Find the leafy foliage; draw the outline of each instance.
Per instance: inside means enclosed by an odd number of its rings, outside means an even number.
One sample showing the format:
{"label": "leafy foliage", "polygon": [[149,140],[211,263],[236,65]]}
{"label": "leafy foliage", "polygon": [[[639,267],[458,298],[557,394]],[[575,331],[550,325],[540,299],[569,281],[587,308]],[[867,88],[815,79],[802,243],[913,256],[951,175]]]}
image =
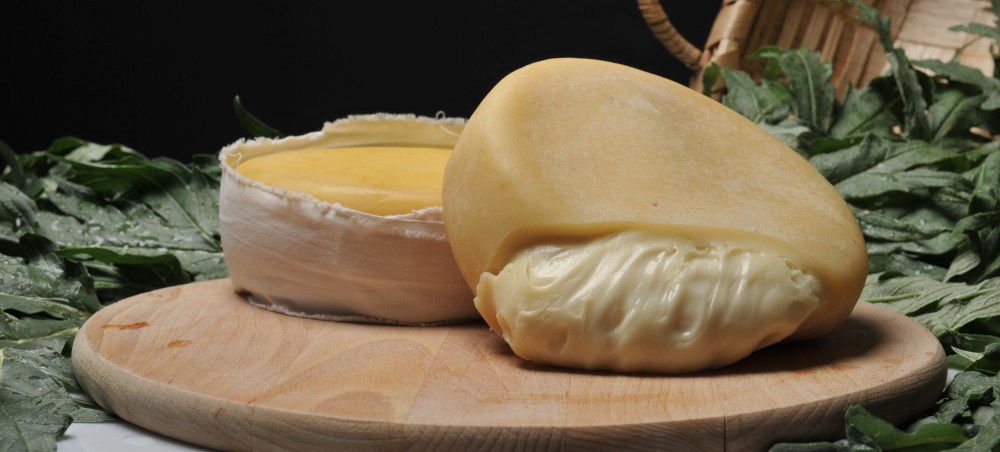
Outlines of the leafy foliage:
{"label": "leafy foliage", "polygon": [[0,153],[7,166],[0,180],[0,444],[5,451],[40,451],[56,449],[56,439],[73,422],[98,422],[113,416],[73,395],[82,392],[75,379],[69,357],[70,344],[85,320],[103,306],[125,297],[169,285],[227,276],[218,233],[218,169],[199,156],[200,164],[184,165],[169,159],[149,159],[126,147],[100,145],[70,138],[57,140],[45,151],[19,156],[0,141]]}
{"label": "leafy foliage", "polygon": [[[835,187],[852,208],[865,237],[870,259],[869,277],[861,298],[910,315],[937,336],[949,354],[949,365],[961,371],[931,413],[900,430],[857,406],[846,412],[846,438],[833,443],[777,444],[773,451],[992,450],[1000,448],[1000,404],[996,397],[1000,388],[1000,199],[1000,143],[993,135],[1000,134],[1000,81],[953,61],[910,61],[901,48],[894,47],[889,34],[889,21],[864,2],[851,2],[858,7],[860,19],[874,25],[889,62],[889,72],[861,88],[850,87],[841,103],[836,101],[829,82],[830,66],[809,50],[761,49],[755,56],[769,59],[765,79],[757,83],[739,71],[720,69],[729,89],[722,103],[763,126],[807,158]],[[971,25],[957,28],[1000,39],[1000,28]],[[1000,12],[1000,0],[993,1],[994,10]]]}
{"label": "leafy foliage", "polygon": [[285,136],[282,132],[269,126],[246,110],[241,101],[239,96],[235,96],[233,102],[234,112],[238,121],[252,136],[272,138],[281,138]]}

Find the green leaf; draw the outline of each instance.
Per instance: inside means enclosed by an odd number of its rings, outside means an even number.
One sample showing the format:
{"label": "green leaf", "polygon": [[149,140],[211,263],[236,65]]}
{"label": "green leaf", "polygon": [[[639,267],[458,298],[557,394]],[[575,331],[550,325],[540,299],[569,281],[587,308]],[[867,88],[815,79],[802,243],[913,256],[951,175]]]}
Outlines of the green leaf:
{"label": "green leaf", "polygon": [[969,365],[966,370],[980,372],[989,375],[996,375],[1000,369],[1000,342],[993,342],[985,347],[982,353],[980,353],[976,360]]}
{"label": "green leaf", "polygon": [[772,124],[764,123],[760,124],[761,128],[804,157],[806,157],[813,152],[809,145],[813,132],[799,121],[794,119],[789,119],[776,124]]}
{"label": "green leaf", "polygon": [[981,108],[987,110],[995,110],[1000,108],[1000,80],[986,75],[974,68],[960,64],[956,61],[944,62],[936,60],[921,60],[912,62],[915,65],[930,70],[938,77],[946,78],[949,84],[962,83],[976,87],[979,91],[985,95],[985,100],[981,104]]}
{"label": "green leaf", "polygon": [[865,173],[870,174],[887,174],[898,173],[914,168],[935,166],[953,173],[957,169],[967,169],[967,159],[953,151],[919,141],[902,142],[883,138],[876,135],[870,135],[856,145],[812,157],[809,162],[832,183],[837,184],[853,176]]}
{"label": "green leaf", "polygon": [[63,433],[74,419],[92,422],[113,418],[104,412],[72,397],[69,390],[77,389],[70,359],[51,347],[30,345],[0,347],[0,428],[0,434],[6,451],[56,451],[55,438]]}
{"label": "green leaf", "polygon": [[956,276],[964,275],[970,272],[980,265],[981,261],[978,253],[969,249],[965,249],[956,256],[952,261],[942,281],[947,281],[951,280]]}
{"label": "green leaf", "polygon": [[721,75],[721,68],[718,64],[713,62],[711,65],[707,66],[703,72],[702,79],[702,94],[709,97],[713,95],[713,90]]}
{"label": "green leaf", "polygon": [[845,414],[846,439],[832,443],[780,444],[773,447],[770,451],[801,452],[824,451],[838,452],[845,451],[936,451],[945,450],[964,443],[969,439],[960,425],[931,423],[920,425],[911,432],[902,431],[891,424],[873,415],[861,406],[854,405],[848,408]]}
{"label": "green leaf", "polygon": [[13,232],[26,231],[34,231],[37,227],[37,210],[35,206],[34,201],[13,185],[0,181],[0,227],[6,226],[7,229]]}
{"label": "green leaf", "polygon": [[747,73],[726,68],[722,68],[721,73],[726,82],[727,92],[722,99],[723,104],[740,114],[757,123],[778,123],[793,113],[789,104],[791,97],[788,87],[784,84],[766,80],[757,85]]}
{"label": "green leaf", "polygon": [[957,283],[944,283],[936,279],[923,276],[915,276],[899,277],[884,279],[878,276],[868,277],[860,299],[873,303],[881,304],[893,310],[907,315],[914,316],[940,304],[949,302],[953,298],[963,296],[968,293],[966,284]]}
{"label": "green leaf", "polygon": [[926,112],[928,108],[926,97],[930,84],[927,76],[916,71],[911,65],[909,60],[902,49],[894,47],[890,35],[889,17],[880,17],[878,10],[865,3],[858,1],[852,1],[859,9],[861,19],[875,26],[881,44],[886,54],[897,91],[903,106],[904,133],[907,137],[926,140],[930,138],[930,128]]}
{"label": "green leaf", "polygon": [[61,300],[38,297],[26,296],[4,293],[0,293],[0,311],[13,311],[25,314],[36,314],[43,313],[56,319],[75,319],[86,318],[89,313],[73,307]]}
{"label": "green leaf", "polygon": [[981,271],[978,277],[972,282],[980,282],[988,278],[1000,276],[1000,256],[995,252],[996,246],[996,232],[994,232],[993,252],[983,253],[988,256],[992,256],[992,261],[983,261],[981,258]]}
{"label": "green leaf", "polygon": [[853,136],[842,138],[837,138],[829,136],[820,136],[813,139],[807,144],[815,157],[815,155],[833,152],[845,149],[857,145],[863,141],[868,136]]}
{"label": "green leaf", "polygon": [[[179,261],[183,271],[159,264],[151,276],[175,283],[191,280],[215,279],[226,276],[224,260],[218,238],[217,200],[218,180],[195,169],[171,167],[169,171],[163,172],[156,165],[163,166],[161,161],[150,161],[156,174],[167,174],[165,180],[183,187],[175,198],[165,197],[154,188],[140,190],[129,188],[127,197],[109,201],[92,188],[55,177],[44,195],[55,209],[38,213],[43,233],[66,249],[92,249],[104,256],[120,255],[147,258],[169,253]],[[127,268],[126,261],[120,259],[84,260],[89,269],[107,278],[104,287],[113,286],[125,289],[112,291],[116,297],[128,296],[157,286],[154,280]],[[154,264],[153,260],[145,260],[137,269]],[[118,284],[123,278],[132,281],[127,284]],[[94,267],[103,262],[115,265]],[[122,273],[131,272],[138,280]],[[179,199],[179,203],[165,202]]]}
{"label": "green leaf", "polygon": [[897,145],[875,135],[868,135],[864,140],[857,144],[834,152],[830,152],[813,156],[809,162],[829,181],[834,184],[844,180],[854,175],[868,170],[899,151],[895,151]]}
{"label": "green leaf", "polygon": [[[898,242],[883,242],[872,240],[867,243],[868,252],[873,255],[892,254],[899,256],[911,255],[915,258],[930,256],[941,256],[957,250],[968,241],[959,233],[948,231],[934,236],[930,239]],[[941,272],[939,276],[943,277],[945,273]]]}
{"label": "green leaf", "polygon": [[0,183],[0,355],[0,441],[7,450],[55,450],[56,440],[71,422],[96,422],[112,418],[105,411],[72,396],[81,390],[74,379],[67,348],[87,318],[103,306],[125,296],[198,279],[226,277],[226,269],[219,241],[217,202],[220,173],[217,162],[203,156],[192,166],[167,159],[149,159],[121,145],[101,145],[71,138],[57,139],[48,150],[19,156],[14,160],[24,169],[24,186],[13,184],[9,173]]}
{"label": "green leaf", "polygon": [[978,284],[971,285],[960,283],[940,283],[939,293],[943,295],[936,303],[936,311],[921,314],[913,317],[939,337],[943,337],[952,332],[960,331],[965,326],[981,320],[992,320],[1000,317],[1000,278],[993,278]]}
{"label": "green leaf", "polygon": [[118,144],[106,145],[88,142],[77,142],[73,143],[66,143],[67,145],[78,144],[78,146],[64,148],[67,152],[60,154],[68,160],[87,163],[98,163],[102,162],[110,164],[140,164],[147,161],[147,158],[133,149]]}
{"label": "green leaf", "polygon": [[185,284],[192,281],[191,275],[186,272],[175,254],[168,253],[147,255],[137,254],[123,254],[107,248],[97,247],[81,247],[77,248],[64,248],[59,251],[60,255],[83,262],[94,274],[114,274],[117,280],[128,281],[127,290],[122,286],[117,287],[120,298],[149,291],[164,287]]}
{"label": "green leaf", "polygon": [[[990,38],[996,41],[1000,41],[1000,29],[983,24],[977,23],[968,23],[954,26],[949,28],[949,30],[963,32]],[[993,10],[996,10],[995,6]]]}
{"label": "green leaf", "polygon": [[222,169],[219,161],[217,155],[197,154],[192,157],[192,162],[191,166],[192,170],[199,172],[204,175],[207,180],[211,181],[211,186],[217,186],[221,179]]}
{"label": "green leaf", "polygon": [[63,320],[42,318],[27,316],[20,319],[8,320],[4,332],[0,336],[0,347],[36,343],[50,345],[57,344],[60,348],[72,341],[85,319],[79,318]]}
{"label": "green leaf", "polygon": [[897,218],[881,212],[856,208],[852,209],[866,239],[897,241],[909,241],[929,239],[943,232],[948,232],[946,228],[937,227],[929,228],[920,222],[908,221],[904,218]]}
{"label": "green leaf", "polygon": [[[837,188],[851,207],[864,235],[869,255],[869,274],[861,298],[906,314],[934,332],[948,352],[948,363],[970,369],[957,375],[937,406],[901,430],[854,406],[846,415],[847,438],[833,442],[776,445],[772,450],[848,451],[1000,450],[1000,378],[995,375],[1000,369],[1000,166],[1000,142],[994,139],[1000,129],[1000,82],[956,62],[917,62],[920,67],[934,71],[933,77],[916,70],[903,51],[892,44],[888,20],[865,2],[847,1],[859,8],[861,20],[874,25],[891,69],[888,75],[876,78],[863,88],[849,87],[842,105],[835,105],[827,134],[820,128],[803,135],[773,128],[752,102],[739,107],[764,128],[787,143],[809,142],[804,148],[810,162]],[[1000,39],[1000,18],[997,27],[969,25],[955,28]],[[799,101],[791,77],[773,58],[768,65],[787,78],[794,107]],[[1000,0],[991,1],[995,12],[1000,12]]]}
{"label": "green leaf", "polygon": [[788,89],[791,95],[791,104],[794,114],[813,130],[826,132],[829,128],[835,100],[835,89],[829,82],[832,72],[832,64],[821,62],[819,53],[807,49],[789,50],[771,46],[764,46],[753,54],[750,58],[768,58],[776,61],[789,81]]}
{"label": "green leaf", "polygon": [[904,276],[926,277],[935,280],[939,280],[943,279],[946,272],[944,268],[925,262],[902,252],[898,252],[887,254],[881,254],[870,251],[869,262],[869,272],[876,273],[889,273]]}
{"label": "green leaf", "polygon": [[861,90],[849,86],[839,113],[836,117],[830,129],[830,133],[832,137],[842,138],[872,134],[887,137],[894,136],[893,128],[902,125],[902,105],[891,79],[887,77],[880,77],[872,80]]}
{"label": "green leaf", "polygon": [[994,152],[987,157],[977,169],[975,179],[975,186],[972,192],[972,197],[969,208],[970,213],[991,212],[1000,210],[1000,152]]}
{"label": "green leaf", "polygon": [[975,437],[952,450],[956,452],[967,451],[974,452],[985,451],[994,451],[1000,449],[1000,416],[992,415],[985,422],[985,427],[978,431]]}
{"label": "green leaf", "polygon": [[965,240],[962,251],[967,250],[971,253],[975,254],[975,258],[979,260],[976,271],[973,275],[972,282],[979,282],[993,275],[1000,266],[1000,221],[1000,211],[974,213],[958,221],[955,226],[955,235],[961,235]]}
{"label": "green leaf", "polygon": [[3,294],[25,297],[30,297],[46,300],[58,300],[75,310],[89,313],[96,312],[101,306],[93,289],[92,280],[82,265],[70,261],[59,256],[55,245],[45,237],[35,234],[27,234],[21,237],[16,249],[17,255],[0,254],[0,285]]}
{"label": "green leaf", "polygon": [[6,165],[9,170],[7,171],[11,183],[17,187],[23,188],[26,183],[26,178],[22,167],[13,149],[8,146],[4,141],[0,140],[0,158]]}
{"label": "green leaf", "polygon": [[945,391],[945,396],[954,399],[991,393],[997,393],[996,388],[1000,387],[1000,376],[992,375],[986,375],[979,372],[960,372],[954,376]]}
{"label": "green leaf", "polygon": [[238,95],[234,97],[233,104],[235,114],[240,124],[254,137],[281,138],[286,135],[277,130],[268,126],[247,111],[242,104]]}
{"label": "green leaf", "polygon": [[845,421],[848,439],[852,441],[873,446],[880,450],[899,450],[918,447],[949,446],[961,444],[968,440],[961,426],[953,424],[924,424],[912,432],[905,432],[896,428],[891,424],[875,416],[860,406],[851,406],[845,414]]}
{"label": "green leaf", "polygon": [[196,232],[208,248],[221,249],[217,235],[217,196],[204,196],[208,194],[214,194],[217,190],[202,174],[191,170],[171,159],[156,159],[142,165],[133,163],[119,164],[96,163],[58,158],[71,166],[74,172],[73,182],[83,185],[116,199],[130,194],[154,211],[168,226]]}
{"label": "green leaf", "polygon": [[871,446],[856,443],[845,440],[841,440],[833,443],[827,442],[805,443],[794,444],[792,443],[780,443],[773,446],[769,452],[880,452]]}
{"label": "green leaf", "polygon": [[903,196],[922,189],[950,187],[955,188],[963,188],[966,182],[958,175],[952,172],[919,168],[895,173],[865,172],[848,178],[834,186],[847,201],[877,203],[880,199],[885,199],[894,195]]}
{"label": "green leaf", "polygon": [[932,142],[940,142],[951,136],[957,136],[968,135],[971,127],[978,124],[974,123],[981,110],[981,106],[985,98],[983,95],[969,95],[961,90],[954,89],[937,90],[935,102],[928,107],[928,123],[930,138]]}

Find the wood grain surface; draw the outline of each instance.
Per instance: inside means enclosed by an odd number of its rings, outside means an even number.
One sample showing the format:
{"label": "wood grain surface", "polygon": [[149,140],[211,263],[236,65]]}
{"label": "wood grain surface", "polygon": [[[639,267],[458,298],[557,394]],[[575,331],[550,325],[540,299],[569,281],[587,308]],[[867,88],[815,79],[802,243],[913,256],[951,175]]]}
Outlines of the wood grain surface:
{"label": "wood grain surface", "polygon": [[96,401],[129,422],[186,442],[223,450],[663,450],[732,451],[765,449],[775,441],[836,438],[843,435],[843,411],[856,403],[891,421],[900,422],[920,412],[938,398],[946,380],[944,353],[934,336],[911,319],[875,305],[860,303],[840,332],[819,340],[773,346],[725,369],[686,375],[623,374],[575,371],[534,365],[515,356],[482,322],[442,327],[408,327],[329,322],[288,316],[252,307],[234,292],[229,280],[218,280],[162,289],[118,302],[97,313],[82,327],[73,347],[73,361],[81,384]]}

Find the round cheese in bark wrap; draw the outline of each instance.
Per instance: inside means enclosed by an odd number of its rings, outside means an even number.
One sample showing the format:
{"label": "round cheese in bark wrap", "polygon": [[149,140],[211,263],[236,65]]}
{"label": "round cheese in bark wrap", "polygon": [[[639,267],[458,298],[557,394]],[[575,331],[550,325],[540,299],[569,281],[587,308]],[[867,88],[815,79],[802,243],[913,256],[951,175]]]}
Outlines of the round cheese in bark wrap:
{"label": "round cheese in bark wrap", "polygon": [[470,118],[446,168],[443,191],[445,223],[458,266],[476,296],[476,306],[491,328],[504,338],[518,356],[543,364],[615,371],[690,372],[727,365],[781,340],[813,338],[831,333],[848,317],[858,298],[867,274],[867,252],[858,224],[842,197],[805,159],[747,119],[697,92],[658,76],[614,63],[581,59],[554,59],[531,64],[508,75],[493,88]]}
{"label": "round cheese in bark wrap", "polygon": [[376,215],[329,200],[320,200],[310,192],[296,192],[246,177],[238,169],[248,162],[281,153],[349,148],[374,149],[391,148],[396,151],[439,149],[449,153],[464,125],[463,119],[437,119],[407,115],[376,114],[350,117],[326,124],[321,131],[282,139],[241,140],[221,150],[220,227],[225,257],[233,285],[255,305],[292,315],[334,320],[421,325],[447,323],[478,318],[471,295],[454,262],[444,228],[440,203],[398,214]]}

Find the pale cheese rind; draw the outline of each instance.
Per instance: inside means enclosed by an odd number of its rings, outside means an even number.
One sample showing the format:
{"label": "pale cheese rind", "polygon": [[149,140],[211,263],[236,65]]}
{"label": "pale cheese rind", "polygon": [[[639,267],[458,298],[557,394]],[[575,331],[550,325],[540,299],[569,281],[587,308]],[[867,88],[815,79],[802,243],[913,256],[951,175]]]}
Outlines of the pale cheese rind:
{"label": "pale cheese rind", "polygon": [[459,119],[440,120],[410,115],[357,115],[326,124],[321,131],[280,139],[241,140],[221,150],[220,225],[223,248],[232,283],[237,291],[246,294],[251,303],[278,312],[321,319],[417,325],[448,323],[477,318],[470,289],[465,285],[451,254],[440,205],[398,215],[375,215],[317,199],[309,193],[296,193],[252,180],[236,171],[240,163],[260,156],[292,150],[366,146],[390,146],[451,148],[465,123]]}

